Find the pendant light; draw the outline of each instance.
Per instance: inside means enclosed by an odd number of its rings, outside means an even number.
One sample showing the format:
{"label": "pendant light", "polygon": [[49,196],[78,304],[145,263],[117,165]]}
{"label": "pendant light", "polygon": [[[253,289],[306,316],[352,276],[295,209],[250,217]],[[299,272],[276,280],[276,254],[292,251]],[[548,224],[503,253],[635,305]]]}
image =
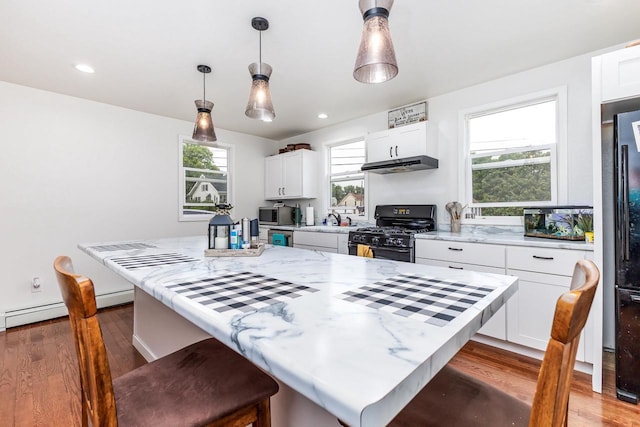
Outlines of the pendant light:
{"label": "pendant light", "polygon": [[259,32],[259,62],[250,64],[248,68],[252,79],[252,84],[248,102],[245,113],[248,117],[268,122],[272,121],[275,117],[275,113],[271,97],[269,86],[269,81],[272,71],[271,65],[262,62],[261,53],[261,33],[269,28],[269,24],[267,19],[260,17],[254,17],[251,22],[253,28]]}
{"label": "pendant light", "polygon": [[394,78],[399,73],[389,28],[388,17],[394,0],[359,0],[359,7],[363,16],[364,24],[360,45],[354,69],[353,75],[356,80],[365,83],[380,83]]}
{"label": "pendant light", "polygon": [[197,70],[203,74],[203,96],[202,100],[196,100],[195,103],[198,112],[194,128],[192,139],[203,142],[214,142],[218,140],[215,134],[211,113],[214,104],[211,102],[206,100],[206,89],[205,82],[206,74],[211,73],[211,67],[204,65],[198,65]]}

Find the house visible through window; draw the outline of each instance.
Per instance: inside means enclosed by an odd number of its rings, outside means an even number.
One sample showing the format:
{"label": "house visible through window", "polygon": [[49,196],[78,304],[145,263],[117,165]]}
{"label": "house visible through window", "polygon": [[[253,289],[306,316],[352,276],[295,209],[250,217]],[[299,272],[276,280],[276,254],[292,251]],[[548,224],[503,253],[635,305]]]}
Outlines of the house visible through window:
{"label": "house visible through window", "polygon": [[229,149],[222,147],[212,147],[200,145],[187,140],[180,140],[180,169],[181,173],[180,216],[181,220],[206,219],[215,212],[215,205],[230,202],[229,185]]}
{"label": "house visible through window", "polygon": [[467,163],[467,202],[470,209],[466,212],[480,217],[513,216],[521,216],[524,207],[557,204],[557,188],[556,155],[558,139],[558,102],[557,95],[488,111],[474,113],[466,116],[468,156]]}
{"label": "house visible through window", "polygon": [[329,147],[330,169],[329,173],[330,197],[329,212],[334,211],[339,213],[363,217],[366,216],[365,207],[365,181],[364,174],[360,169],[365,161],[365,140],[355,141],[333,145]]}

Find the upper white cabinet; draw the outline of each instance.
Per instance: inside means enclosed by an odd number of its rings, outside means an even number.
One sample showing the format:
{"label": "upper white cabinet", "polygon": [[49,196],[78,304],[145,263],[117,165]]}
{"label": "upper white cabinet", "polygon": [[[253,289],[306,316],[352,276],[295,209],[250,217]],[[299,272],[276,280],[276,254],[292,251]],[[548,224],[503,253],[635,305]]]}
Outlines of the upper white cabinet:
{"label": "upper white cabinet", "polygon": [[313,198],[317,197],[317,169],[319,160],[316,152],[309,150],[303,149],[272,156],[265,158],[265,200],[272,200],[295,199],[304,198]]}
{"label": "upper white cabinet", "polygon": [[428,155],[427,150],[427,122],[419,122],[414,124],[404,126],[397,128],[371,133],[366,138],[366,144],[367,162],[373,162],[410,157],[421,155]]}
{"label": "upper white cabinet", "polygon": [[602,102],[635,97],[640,96],[640,45],[628,48],[602,55]]}

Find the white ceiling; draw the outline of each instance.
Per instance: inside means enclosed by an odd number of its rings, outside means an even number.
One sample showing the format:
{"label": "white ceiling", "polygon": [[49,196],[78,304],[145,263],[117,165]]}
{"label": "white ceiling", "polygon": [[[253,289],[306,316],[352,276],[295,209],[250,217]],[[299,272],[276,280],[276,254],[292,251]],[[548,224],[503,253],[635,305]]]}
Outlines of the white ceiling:
{"label": "white ceiling", "polygon": [[[353,80],[352,72],[363,23],[356,0],[272,0],[217,1],[213,0],[124,0],[95,1],[83,0],[3,0],[0,6],[0,80],[189,121],[195,120],[196,111],[193,101],[202,97],[202,76],[195,67],[202,62],[214,68],[207,78],[207,98],[214,102],[213,118],[217,127],[279,140],[333,124],[414,102],[509,74],[640,38],[640,0],[397,0],[391,12],[390,25],[400,72],[395,79],[379,85],[366,85]],[[277,118],[270,124],[248,118],[244,114],[250,86],[249,63],[258,61],[258,32],[249,25],[253,16],[263,16],[270,21],[270,29],[263,33],[263,61],[273,65],[271,88]],[[96,69],[95,75],[79,73],[72,67],[77,63],[88,63]],[[330,117],[322,121],[315,116],[325,111]]]}

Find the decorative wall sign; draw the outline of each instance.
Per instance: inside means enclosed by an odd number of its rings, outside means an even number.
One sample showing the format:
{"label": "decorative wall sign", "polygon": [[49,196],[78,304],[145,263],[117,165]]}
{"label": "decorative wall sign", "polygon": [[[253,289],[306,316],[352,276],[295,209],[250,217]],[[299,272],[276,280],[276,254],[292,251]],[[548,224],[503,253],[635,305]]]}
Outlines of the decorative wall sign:
{"label": "decorative wall sign", "polygon": [[389,111],[388,116],[388,128],[394,128],[427,120],[427,107],[426,101],[402,107]]}

